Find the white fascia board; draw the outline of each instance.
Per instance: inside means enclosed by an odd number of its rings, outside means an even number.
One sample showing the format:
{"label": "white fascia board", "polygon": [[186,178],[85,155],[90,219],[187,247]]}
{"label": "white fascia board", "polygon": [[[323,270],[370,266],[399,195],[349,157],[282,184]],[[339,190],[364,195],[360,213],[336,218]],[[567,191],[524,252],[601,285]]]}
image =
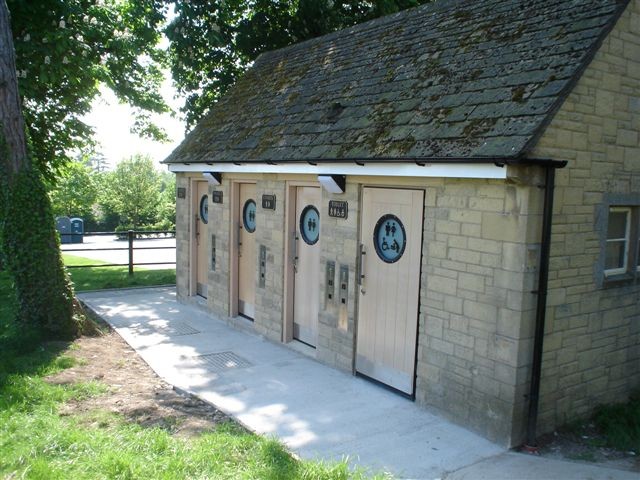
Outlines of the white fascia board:
{"label": "white fascia board", "polygon": [[507,179],[507,168],[497,166],[491,163],[483,164],[446,163],[426,164],[422,166],[412,163],[372,163],[361,166],[354,163],[323,163],[316,165],[312,165],[305,163],[286,163],[274,165],[264,164],[243,164],[237,165],[230,163],[214,163],[210,165],[202,163],[180,164],[169,164],[169,171],[174,172],[203,172],[238,173],[252,173],[261,174],[265,173],[282,174],[329,174],[352,175],[398,177],[428,177],[451,178]]}

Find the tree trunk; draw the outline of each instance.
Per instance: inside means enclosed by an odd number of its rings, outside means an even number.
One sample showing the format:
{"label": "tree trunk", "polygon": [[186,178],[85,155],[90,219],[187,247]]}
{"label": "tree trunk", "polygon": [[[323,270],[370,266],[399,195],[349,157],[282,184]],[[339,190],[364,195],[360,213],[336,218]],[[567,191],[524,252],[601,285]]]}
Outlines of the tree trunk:
{"label": "tree trunk", "polygon": [[9,15],[6,0],[0,0],[0,185],[0,243],[14,286],[18,302],[17,323],[23,340],[35,335],[39,338],[72,338],[80,333],[80,324],[73,315],[73,290],[63,265],[50,202],[40,173],[34,168],[28,153],[25,137],[25,126],[20,104],[15,63],[15,55]]}
{"label": "tree trunk", "polygon": [[0,0],[0,125],[2,129],[0,157],[0,173],[7,175],[10,182],[13,174],[21,169],[30,167],[30,163],[26,148],[24,119],[22,115],[18,90],[13,39],[11,31],[9,12],[5,0]]}

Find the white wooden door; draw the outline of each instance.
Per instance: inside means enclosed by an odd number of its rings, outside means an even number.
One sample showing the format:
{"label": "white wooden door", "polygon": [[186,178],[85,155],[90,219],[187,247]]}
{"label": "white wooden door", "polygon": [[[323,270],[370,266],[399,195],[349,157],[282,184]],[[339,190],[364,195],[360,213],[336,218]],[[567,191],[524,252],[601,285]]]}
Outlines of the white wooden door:
{"label": "white wooden door", "polygon": [[195,209],[195,242],[196,246],[195,250],[196,286],[196,293],[206,298],[207,296],[208,272],[208,243],[209,239],[208,216],[209,207],[208,188],[208,183],[205,181],[195,183],[194,211]]}
{"label": "white wooden door", "polygon": [[252,319],[254,318],[255,310],[256,256],[256,247],[255,234],[256,226],[256,184],[239,184],[239,191],[238,246],[238,313]]}
{"label": "white wooden door", "polygon": [[377,188],[364,188],[363,193],[362,208],[360,272],[362,276],[359,287],[359,307],[357,335],[356,371],[408,394],[413,394],[414,385],[420,274],[424,191]]}
{"label": "white wooden door", "polygon": [[320,275],[320,215],[321,191],[319,187],[296,187],[296,238],[295,242],[296,254],[294,261],[294,302],[293,337],[311,346],[315,346],[317,342],[319,303]]}

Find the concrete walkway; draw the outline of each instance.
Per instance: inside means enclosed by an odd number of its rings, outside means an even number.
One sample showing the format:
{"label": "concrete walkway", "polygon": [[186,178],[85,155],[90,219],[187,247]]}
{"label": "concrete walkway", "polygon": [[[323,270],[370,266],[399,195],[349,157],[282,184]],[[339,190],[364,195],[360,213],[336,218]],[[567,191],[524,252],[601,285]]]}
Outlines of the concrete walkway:
{"label": "concrete walkway", "polygon": [[298,455],[308,459],[340,459],[347,456],[352,463],[376,471],[387,471],[399,478],[446,479],[637,479],[637,473],[602,468],[581,464],[542,459],[510,452],[417,406],[412,402],[364,380],[327,367],[287,347],[269,342],[258,336],[237,330],[197,308],[177,303],[174,288],[156,288],[85,293],[79,296],[87,305],[113,326],[116,330],[164,380],[213,404],[255,432],[276,436]]}

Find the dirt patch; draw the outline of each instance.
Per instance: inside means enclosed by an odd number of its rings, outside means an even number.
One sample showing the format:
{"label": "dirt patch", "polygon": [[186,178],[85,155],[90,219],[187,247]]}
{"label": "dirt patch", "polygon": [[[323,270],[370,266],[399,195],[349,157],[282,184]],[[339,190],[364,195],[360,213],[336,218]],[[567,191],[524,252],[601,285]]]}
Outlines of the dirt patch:
{"label": "dirt patch", "polygon": [[76,359],[78,364],[51,376],[46,380],[55,384],[66,384],[93,381],[101,382],[107,386],[109,393],[80,401],[73,401],[64,405],[60,411],[61,415],[70,415],[98,410],[104,410],[122,415],[128,420],[144,426],[165,428],[177,436],[191,436],[213,430],[218,423],[229,420],[227,416],[212,406],[192,396],[180,394],[173,390],[172,386],[161,380],[124,340],[116,332],[109,332],[100,336],[79,338],[65,354]]}
{"label": "dirt patch", "polygon": [[587,423],[575,428],[569,429],[561,429],[545,435],[538,439],[540,448],[539,452],[541,456],[550,458],[596,464],[603,467],[621,469],[640,472],[640,458],[633,451],[625,452],[606,447],[606,438],[596,427],[593,423]]}

